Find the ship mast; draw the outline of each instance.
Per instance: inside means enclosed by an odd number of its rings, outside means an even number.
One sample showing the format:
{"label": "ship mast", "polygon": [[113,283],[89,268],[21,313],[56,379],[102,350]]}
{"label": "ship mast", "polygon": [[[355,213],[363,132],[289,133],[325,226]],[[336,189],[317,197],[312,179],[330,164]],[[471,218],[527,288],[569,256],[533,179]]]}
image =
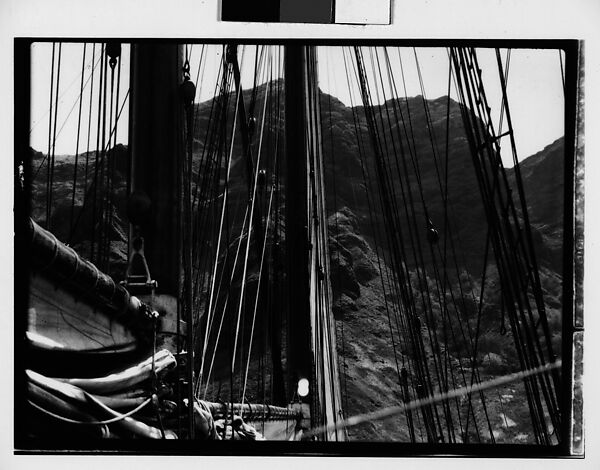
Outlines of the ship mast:
{"label": "ship mast", "polygon": [[[160,303],[167,311],[162,327],[176,333],[176,348],[178,353],[182,351],[182,338],[187,337],[184,379],[178,381],[176,389],[179,403],[185,395],[189,404],[193,403],[193,348],[190,341],[192,325],[191,305],[183,300],[184,281],[181,261],[184,248],[181,237],[190,228],[183,225],[183,163],[185,158],[184,103],[180,96],[180,85],[182,81],[182,48],[175,44],[146,44],[132,44],[131,63],[130,134],[131,152],[130,185],[128,211],[131,226],[130,233],[130,244],[139,243],[143,238],[143,251],[152,283],[142,281],[130,275],[127,281],[129,290],[138,289],[137,295],[149,303]],[[193,439],[193,406],[187,406],[188,436]],[[178,354],[178,361],[184,360],[183,355]]]}
{"label": "ship mast", "polygon": [[303,66],[305,62],[305,47],[293,44],[285,47],[284,77],[285,89],[285,127],[287,176],[285,190],[286,265],[287,279],[288,346],[288,394],[291,399],[299,381],[302,377],[312,383],[312,371],[310,339],[308,250],[307,211],[307,167],[305,129],[305,74]]}
{"label": "ship mast", "polygon": [[[286,227],[288,326],[288,347],[289,391],[291,395],[297,388],[300,396],[299,380],[306,379],[310,385],[307,399],[310,403],[312,426],[335,423],[342,415],[335,332],[335,325],[332,314],[332,294],[329,276],[329,256],[325,199],[320,107],[320,91],[318,87],[317,51],[314,46],[288,45],[286,49],[285,63],[286,157],[287,171],[286,194]],[[345,440],[346,434],[344,428],[321,436],[325,440]]]}

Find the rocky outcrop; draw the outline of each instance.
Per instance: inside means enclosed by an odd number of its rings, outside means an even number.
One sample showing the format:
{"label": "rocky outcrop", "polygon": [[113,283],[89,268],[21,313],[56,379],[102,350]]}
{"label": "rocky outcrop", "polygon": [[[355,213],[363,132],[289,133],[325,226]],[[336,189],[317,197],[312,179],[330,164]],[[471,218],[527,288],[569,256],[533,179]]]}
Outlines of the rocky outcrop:
{"label": "rocky outcrop", "polygon": [[355,214],[348,208],[344,207],[328,218],[329,243],[331,270],[330,276],[334,295],[336,299],[342,296],[355,300],[361,295],[361,287],[367,287],[372,280],[379,276],[378,271],[372,260],[374,253],[366,239],[360,234],[358,220]]}

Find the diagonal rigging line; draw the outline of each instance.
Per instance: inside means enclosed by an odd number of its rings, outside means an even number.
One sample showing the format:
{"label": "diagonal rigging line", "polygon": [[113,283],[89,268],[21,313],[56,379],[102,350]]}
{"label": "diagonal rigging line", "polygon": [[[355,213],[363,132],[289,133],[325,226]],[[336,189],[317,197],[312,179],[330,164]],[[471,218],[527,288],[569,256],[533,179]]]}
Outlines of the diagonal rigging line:
{"label": "diagonal rigging line", "polygon": [[[125,96],[115,121],[112,129],[109,135],[108,141],[104,147],[103,152],[107,152],[110,146],[111,140],[113,135],[116,135],[117,128],[121,114],[127,102],[129,96],[130,90],[128,90]],[[83,201],[83,205],[73,226],[73,230],[77,227],[81,219],[87,204],[88,200],[87,198]],[[70,237],[69,235],[68,243],[72,243],[71,242],[74,232],[72,231]],[[99,153],[96,151],[96,155]]]}
{"label": "diagonal rigging line", "polygon": [[236,331],[231,367],[234,369],[236,360],[236,356],[241,318],[244,296],[244,292],[246,285],[246,277],[252,230],[252,224],[255,211],[256,199],[256,194],[258,182],[259,169],[261,161],[261,152],[262,148],[264,127],[266,114],[266,107],[270,84],[269,84],[265,93],[265,99],[264,103],[260,136],[258,153],[256,159],[256,167],[255,171],[252,198],[249,202],[250,206],[250,210],[248,230],[244,264],[243,269],[242,281],[240,297],[237,320]]}
{"label": "diagonal rigging line", "polygon": [[356,415],[335,424],[314,428],[304,433],[303,437],[306,438],[330,432],[340,428],[355,426],[362,423],[386,419],[400,414],[407,411],[416,409],[444,401],[468,395],[475,392],[498,387],[533,376],[546,373],[551,370],[558,369],[562,366],[562,361],[558,360],[553,363],[549,363],[539,367],[518,372],[473,385],[459,388],[447,393],[437,394],[431,396],[425,399],[417,399],[405,404],[385,408],[372,412]]}
{"label": "diagonal rigging line", "polygon": [[[72,87],[77,81],[80,77],[81,74],[77,74],[68,86],[61,93],[58,98],[59,102],[62,103],[64,96]],[[33,124],[29,132],[30,136],[33,131],[42,121],[49,113],[49,109],[46,109],[43,115],[42,115],[36,120],[32,120]],[[91,73],[93,73],[96,67],[101,59],[97,59],[99,60],[90,62],[85,67],[86,71],[92,67]],[[74,103],[73,107],[78,103],[79,96]],[[85,45],[90,43],[84,43]]]}
{"label": "diagonal rigging line", "polygon": [[[259,274],[255,299],[250,337],[249,342],[247,360],[243,385],[243,390],[241,403],[243,404],[246,396],[247,385],[252,349],[258,305],[260,293],[260,289],[268,237],[269,227],[273,197],[275,190],[275,184],[272,184],[267,213],[262,250],[260,259]],[[265,91],[265,99],[263,111],[263,123],[261,131],[261,140],[259,144],[259,154],[257,160],[260,156],[260,148],[262,148],[262,140],[264,129],[264,121],[268,99],[269,97],[272,79],[272,52],[268,50],[268,62],[267,67],[271,69],[271,77]],[[278,154],[276,152],[274,166],[277,164],[277,158]],[[269,126],[269,131],[272,131],[270,123]],[[260,172],[257,166],[256,173]]]}
{"label": "diagonal rigging line", "polygon": [[248,349],[248,353],[245,371],[243,391],[241,403],[243,404],[245,400],[248,376],[255,328],[255,323],[257,314],[259,297],[260,292],[259,292],[262,275],[268,236],[268,228],[270,220],[273,197],[275,190],[274,184],[271,189],[271,192],[269,200],[269,205],[267,215],[267,219],[265,225],[266,229],[264,234],[262,250],[260,262],[258,284],[255,300],[252,323],[250,338],[250,343]]}
{"label": "diagonal rigging line", "polygon": [[[209,333],[210,325],[212,324],[213,304],[216,300],[215,293],[216,276],[217,272],[219,255],[222,238],[223,229],[227,204],[229,179],[230,177],[231,163],[233,155],[234,145],[238,115],[237,106],[236,106],[234,115],[232,135],[226,172],[225,186],[219,228],[219,236],[215,253],[215,257],[211,287],[209,299],[207,324],[205,333],[202,356],[200,371],[198,379],[198,388],[203,377],[204,365],[208,344]],[[241,230],[239,243],[241,245],[242,236],[245,224],[246,215]],[[242,93],[239,93],[236,99],[239,100]],[[235,264],[232,275],[235,271]],[[237,261],[237,252],[236,254],[236,263]],[[238,246],[239,253],[239,244]]]}
{"label": "diagonal rigging line", "polygon": [[[130,90],[128,90],[124,98],[118,113],[117,118],[111,131],[110,130],[109,140],[104,149],[106,152],[110,146],[110,141],[116,132],[118,121],[126,104],[127,104],[127,100],[129,96]],[[32,179],[36,179],[42,167],[48,158],[48,155],[46,155],[38,167]],[[58,134],[57,137],[58,139]]]}

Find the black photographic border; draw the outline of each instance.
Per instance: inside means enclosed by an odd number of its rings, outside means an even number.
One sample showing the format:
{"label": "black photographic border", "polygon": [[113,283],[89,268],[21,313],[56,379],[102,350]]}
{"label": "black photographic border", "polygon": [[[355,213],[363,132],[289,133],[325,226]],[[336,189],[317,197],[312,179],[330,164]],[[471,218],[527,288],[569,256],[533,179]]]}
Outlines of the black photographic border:
{"label": "black photographic border", "polygon": [[[18,418],[25,416],[25,381],[27,309],[29,274],[28,240],[24,238],[27,218],[30,212],[30,188],[19,191],[18,168],[22,155],[27,155],[29,144],[30,106],[31,44],[35,42],[103,42],[110,38],[61,37],[57,38],[18,37],[14,39],[14,137],[15,145],[14,162],[15,272],[14,353],[14,389],[15,395],[14,454],[141,454],[146,455],[301,456],[424,457],[583,457],[582,443],[574,444],[584,434],[581,402],[574,408],[574,395],[581,392],[578,385],[582,358],[575,350],[581,351],[583,330],[583,209],[584,205],[583,182],[583,42],[573,39],[459,39],[333,39],[179,38],[175,39],[115,38],[128,43],[139,43],[274,44],[294,44],[332,46],[352,45],[371,46],[449,47],[560,49],[565,52],[565,120],[563,260],[562,365],[562,396],[561,405],[564,415],[561,432],[563,442],[556,446],[517,444],[445,444],[381,442],[246,442],[210,441],[183,441],[109,440],[79,443],[56,439],[35,439],[27,436],[27,424]],[[25,158],[24,173],[29,175],[31,170]]]}

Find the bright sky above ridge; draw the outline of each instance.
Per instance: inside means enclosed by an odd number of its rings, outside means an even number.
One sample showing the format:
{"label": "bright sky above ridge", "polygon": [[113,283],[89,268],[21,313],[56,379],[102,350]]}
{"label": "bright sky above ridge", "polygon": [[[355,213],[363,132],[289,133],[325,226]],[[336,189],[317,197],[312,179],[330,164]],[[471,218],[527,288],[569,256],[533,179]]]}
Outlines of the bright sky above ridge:
{"label": "bright sky above ridge", "polygon": [[[521,159],[533,154],[564,134],[564,97],[559,50],[517,49],[511,51],[510,69],[508,77],[508,95],[518,153]],[[59,78],[59,103],[57,122],[56,154],[74,154],[76,149],[82,64],[83,44],[66,43],[62,45],[60,77],[54,76],[55,81]],[[48,148],[52,43],[37,43],[32,46],[31,120],[31,147],[46,154]],[[345,105],[358,104],[360,99],[355,79],[348,85],[341,47],[319,47],[319,85],[322,90],[340,99]],[[445,48],[416,48],[426,97],[432,99],[447,95],[448,77],[448,55]],[[203,45],[194,45],[189,49],[192,80],[199,76],[197,102],[213,98],[222,46],[216,45],[204,46],[204,63],[199,67]],[[408,97],[422,94],[417,72],[415,52],[412,48],[387,48],[399,95],[404,96],[404,83]],[[79,152],[87,151],[87,125],[90,108],[90,87],[94,86],[95,99],[92,103],[92,121],[94,130],[97,117],[97,95],[100,46],[96,44],[94,60],[96,71],[93,84],[90,78],[92,67],[92,44],[87,45],[84,72],[84,99],[81,107],[82,119],[80,134]],[[478,58],[482,69],[486,92],[496,126],[499,119],[501,98],[496,57],[494,49],[478,49]],[[129,63],[129,46],[123,45],[118,108],[122,110],[118,132],[118,142],[127,142]],[[242,46],[239,53],[242,70],[242,86],[246,89],[252,87],[256,46]],[[282,60],[282,47],[272,55],[274,76],[277,75],[277,59]],[[365,48],[365,65],[368,75],[372,75],[371,57]],[[90,149],[96,149],[95,133],[93,129],[90,138]],[[512,166],[508,153],[502,157],[506,166]],[[452,84],[450,97],[458,100]],[[55,50],[55,61],[58,61],[58,45]],[[506,50],[502,50],[502,59],[506,60]],[[115,70],[115,92],[118,71]],[[258,83],[266,81],[265,75]],[[403,84],[401,70],[405,79]]]}

